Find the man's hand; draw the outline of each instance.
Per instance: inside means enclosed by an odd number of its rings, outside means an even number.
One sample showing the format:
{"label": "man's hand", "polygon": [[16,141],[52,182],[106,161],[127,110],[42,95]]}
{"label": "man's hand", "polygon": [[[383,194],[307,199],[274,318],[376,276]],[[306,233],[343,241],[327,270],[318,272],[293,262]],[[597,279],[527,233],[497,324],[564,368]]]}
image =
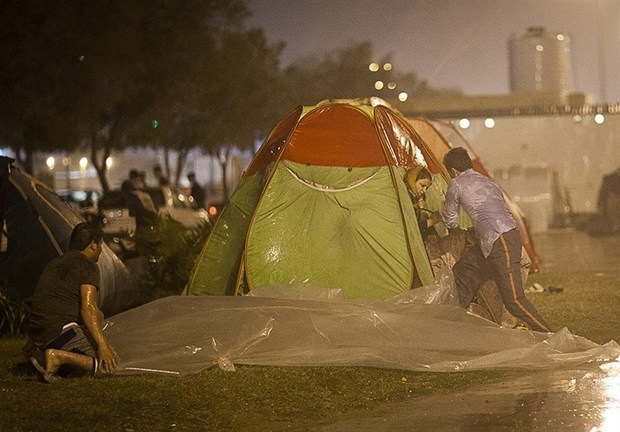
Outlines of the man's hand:
{"label": "man's hand", "polygon": [[119,358],[115,350],[109,343],[102,330],[101,313],[97,306],[96,287],[92,285],[85,284],[81,286],[81,313],[82,319],[86,327],[95,341],[97,346],[98,355],[97,356],[101,370],[107,373],[113,372],[117,367]]}
{"label": "man's hand", "polygon": [[445,265],[447,265],[451,270],[456,263],[456,260],[453,255],[449,252],[448,252],[445,254],[441,255],[441,259]]}
{"label": "man's hand", "polygon": [[442,221],[440,212],[436,211],[434,213],[433,211],[429,217],[429,218],[432,222],[433,225]]}
{"label": "man's hand", "polygon": [[103,371],[107,373],[111,373],[115,371],[118,365],[119,358],[116,352],[112,346],[106,341],[106,342],[99,345],[98,350],[98,358],[100,367]]}

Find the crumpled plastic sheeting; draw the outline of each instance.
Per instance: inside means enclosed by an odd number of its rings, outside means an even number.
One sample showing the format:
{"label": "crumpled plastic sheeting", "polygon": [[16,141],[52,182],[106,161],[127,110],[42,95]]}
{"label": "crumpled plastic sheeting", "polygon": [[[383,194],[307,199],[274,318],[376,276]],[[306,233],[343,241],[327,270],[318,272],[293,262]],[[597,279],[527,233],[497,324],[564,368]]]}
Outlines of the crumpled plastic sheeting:
{"label": "crumpled plastic sheeting", "polygon": [[565,328],[554,334],[548,334],[504,328],[472,314],[457,306],[442,304],[418,304],[413,291],[386,301],[317,300],[247,296],[176,296],[164,298],[112,317],[106,333],[121,358],[118,374],[153,373],[180,375],[195,373],[215,365],[227,370],[234,370],[234,364],[286,366],[363,366],[422,371],[442,371],[447,372],[502,368],[541,369],[613,359],[620,355],[620,346],[613,340],[603,346],[572,334]]}

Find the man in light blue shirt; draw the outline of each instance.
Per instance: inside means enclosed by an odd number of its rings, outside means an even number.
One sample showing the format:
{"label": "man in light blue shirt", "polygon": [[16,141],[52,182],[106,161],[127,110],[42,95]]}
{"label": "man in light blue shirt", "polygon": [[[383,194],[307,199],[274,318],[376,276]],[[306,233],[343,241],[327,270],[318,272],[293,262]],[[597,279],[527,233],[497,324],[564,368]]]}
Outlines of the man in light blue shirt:
{"label": "man in light blue shirt", "polygon": [[461,306],[467,308],[484,282],[489,279],[494,279],[507,310],[535,331],[550,332],[550,328],[531,302],[525,297],[520,270],[520,264],[522,241],[514,219],[508,210],[501,189],[494,181],[472,169],[472,162],[465,148],[457,147],[449,151],[444,158],[444,163],[452,179],[448,187],[445,204],[441,214],[444,224],[450,229],[458,228],[458,211],[461,207],[471,218],[480,244],[465,251],[453,268],[453,272]]}

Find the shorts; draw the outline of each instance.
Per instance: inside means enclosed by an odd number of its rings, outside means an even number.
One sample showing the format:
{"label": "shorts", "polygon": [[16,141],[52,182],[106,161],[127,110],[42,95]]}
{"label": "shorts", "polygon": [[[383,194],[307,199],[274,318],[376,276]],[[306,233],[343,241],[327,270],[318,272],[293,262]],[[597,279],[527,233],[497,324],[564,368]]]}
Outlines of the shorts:
{"label": "shorts", "polygon": [[95,357],[95,343],[88,331],[75,323],[72,323],[65,326],[62,331],[61,334],[48,343],[38,347],[43,351],[50,349],[54,349],[72,352],[88,356]]}

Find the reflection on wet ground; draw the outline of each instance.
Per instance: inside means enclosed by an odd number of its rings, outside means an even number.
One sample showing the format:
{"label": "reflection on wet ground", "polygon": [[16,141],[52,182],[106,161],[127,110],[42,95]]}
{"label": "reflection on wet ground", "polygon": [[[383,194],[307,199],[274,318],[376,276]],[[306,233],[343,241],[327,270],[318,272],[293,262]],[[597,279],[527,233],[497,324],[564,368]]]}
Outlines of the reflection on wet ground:
{"label": "reflection on wet ground", "polygon": [[[357,412],[329,424],[320,425],[309,430],[326,432],[331,431],[447,431],[470,432],[474,431],[513,432],[546,431],[620,432],[620,360],[609,363],[586,365],[578,369],[566,369],[542,371],[527,371],[519,378],[508,382],[483,385],[469,389],[465,392],[431,396],[397,404],[389,404],[361,413]],[[534,242],[542,261],[542,270],[620,270],[620,236],[592,237],[585,232],[567,229],[548,231],[534,235]]]}
{"label": "reflection on wet ground", "polygon": [[399,404],[386,405],[376,410],[341,419],[336,422],[310,429],[316,431],[407,431],[411,430],[460,432],[481,431],[561,431],[614,432],[620,430],[620,361],[599,365],[587,365],[580,369],[530,372],[513,381],[469,389],[467,392],[433,396]]}

